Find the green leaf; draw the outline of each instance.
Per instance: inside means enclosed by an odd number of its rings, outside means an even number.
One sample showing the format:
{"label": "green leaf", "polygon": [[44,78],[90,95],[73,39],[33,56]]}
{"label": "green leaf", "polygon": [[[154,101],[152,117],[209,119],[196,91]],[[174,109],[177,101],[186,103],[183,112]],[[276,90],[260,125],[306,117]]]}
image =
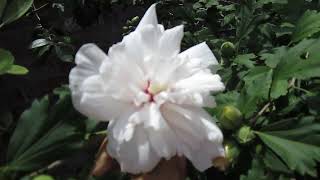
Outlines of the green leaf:
{"label": "green leaf", "polygon": [[4,74],[10,69],[13,64],[14,60],[14,58],[10,51],[5,50],[0,48],[0,75],[3,74]]}
{"label": "green leaf", "polygon": [[265,144],[282,159],[291,170],[295,170],[302,175],[308,174],[316,178],[317,172],[316,166],[320,159],[320,149],[319,147],[295,141],[290,140],[280,137],[272,135],[266,132],[255,132]]}
{"label": "green leaf", "polygon": [[21,75],[27,74],[29,72],[28,69],[22,66],[16,65],[12,65],[11,67],[7,72],[8,74]]}
{"label": "green leaf", "polygon": [[246,89],[248,94],[249,95],[258,99],[264,99],[264,100],[268,99],[269,92],[272,81],[273,70],[265,66],[258,66],[253,68],[252,68],[244,78],[245,84]]}
{"label": "green leaf", "polygon": [[320,13],[316,11],[312,10],[307,10],[303,15],[298,21],[294,32],[292,36],[292,42],[297,42],[305,38],[310,37],[314,34],[320,31]]}
{"label": "green leaf", "polygon": [[295,141],[299,141],[305,143],[320,146],[320,139],[317,138],[320,136],[320,124],[316,122],[314,117],[310,116],[306,116],[300,119],[293,119],[277,121],[277,122],[270,124],[263,128],[262,131],[268,131],[269,134],[281,137]]}
{"label": "green leaf", "polygon": [[29,48],[32,49],[37,48],[50,44],[50,41],[49,41],[45,39],[38,39],[34,40],[31,44]]}
{"label": "green leaf", "polygon": [[268,168],[273,171],[289,174],[293,173],[290,170],[283,161],[276,156],[277,155],[272,152],[273,151],[267,150],[264,155],[263,160],[263,161],[267,168]]}
{"label": "green leaf", "polygon": [[69,154],[72,153],[81,146],[85,135],[86,125],[84,120],[85,118],[77,113],[73,108],[70,96],[62,96],[53,107],[49,108],[49,101],[48,97],[44,97],[39,101],[35,100],[30,109],[24,112],[19,120],[16,128],[10,140],[7,157],[9,164],[8,162],[7,168],[13,171],[30,171],[44,166],[55,160],[65,157]]}
{"label": "green leaf", "polygon": [[27,12],[30,7],[32,6],[33,0],[12,0],[7,6],[5,11],[4,13],[3,20],[3,24],[8,24],[18,19]]}
{"label": "green leaf", "polygon": [[[0,1],[0,21],[3,14],[3,12],[5,8],[7,3],[7,0],[2,0]],[[1,21],[0,22],[1,22]]]}
{"label": "green leaf", "polygon": [[289,86],[288,80],[274,79],[271,89],[271,93],[270,94],[271,98],[275,99],[279,97],[287,94],[287,90]]}
{"label": "green leaf", "polygon": [[259,104],[268,99],[270,88],[271,87],[273,70],[268,67],[264,66],[258,66],[249,70],[248,74],[243,78],[245,82],[245,88],[243,88],[238,102],[238,107],[242,113],[243,113],[246,118],[250,117],[255,112],[256,112]]}
{"label": "green leaf", "polygon": [[[289,78],[297,78],[302,80],[314,77],[320,77],[320,54],[318,53],[320,49],[320,39],[310,39],[308,40],[304,40],[295,46],[291,48],[287,48],[281,47],[276,49],[273,55],[269,55],[265,56],[267,65],[268,63],[270,67],[274,68],[274,72],[272,85],[271,92],[271,97],[274,99],[287,94],[288,82]],[[272,58],[274,60],[268,60]]]}
{"label": "green leaf", "polygon": [[253,159],[252,162],[251,169],[249,170],[247,175],[242,175],[240,176],[240,180],[268,180],[267,176],[265,175],[264,170],[261,163],[258,159]]}
{"label": "green leaf", "polygon": [[280,47],[273,49],[273,53],[266,53],[260,54],[262,60],[264,60],[266,65],[271,68],[275,68],[280,61],[283,56],[287,53],[287,51],[286,47],[282,46],[283,47]]}
{"label": "green leaf", "polygon": [[248,68],[253,68],[255,64],[255,61],[250,60],[256,57],[253,53],[251,53],[249,54],[238,55],[235,59],[234,62],[238,64],[243,65]]}

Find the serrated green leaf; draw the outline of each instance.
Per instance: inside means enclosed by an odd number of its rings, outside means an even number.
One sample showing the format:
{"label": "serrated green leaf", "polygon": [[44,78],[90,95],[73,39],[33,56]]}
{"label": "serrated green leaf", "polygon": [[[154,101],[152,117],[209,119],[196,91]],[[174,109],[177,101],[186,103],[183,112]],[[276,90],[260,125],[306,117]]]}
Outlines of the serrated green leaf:
{"label": "serrated green leaf", "polygon": [[250,60],[256,57],[253,53],[251,53],[249,54],[238,55],[235,59],[234,62],[238,64],[243,65],[248,68],[253,68],[255,64],[255,61]]}
{"label": "serrated green leaf", "polygon": [[253,68],[252,68],[244,78],[245,84],[246,89],[249,96],[256,97],[257,101],[259,99],[268,99],[269,92],[272,80],[272,78],[273,70],[265,66],[258,66]]}
{"label": "serrated green leaf", "polygon": [[275,68],[280,61],[282,57],[286,55],[287,51],[286,47],[282,46],[283,47],[280,47],[273,49],[273,53],[266,53],[260,54],[262,60],[264,60],[266,65],[271,68]]}
{"label": "serrated green leaf", "polygon": [[257,111],[258,105],[265,100],[267,100],[269,95],[270,87],[271,87],[273,70],[268,67],[264,66],[258,66],[249,70],[248,74],[243,78],[245,82],[245,87],[241,92],[241,94],[238,103],[238,107],[243,114],[247,118],[254,114],[253,113]]}
{"label": "serrated green leaf", "polygon": [[10,69],[13,64],[14,60],[14,58],[10,51],[5,50],[0,48],[0,75],[3,74],[4,74]]}
{"label": "serrated green leaf", "polygon": [[19,75],[24,75],[28,73],[29,72],[28,69],[22,66],[16,65],[12,65],[11,67],[7,72],[8,74]]}
{"label": "serrated green leaf", "polygon": [[258,102],[256,97],[255,96],[251,96],[247,93],[245,89],[243,89],[240,94],[240,97],[238,102],[238,106],[239,110],[243,113],[245,118],[247,118],[251,116],[257,111],[258,107]]}
{"label": "serrated green leaf", "polygon": [[314,145],[320,146],[320,139],[317,138],[320,136],[320,124],[316,122],[314,117],[310,116],[307,116],[300,119],[293,119],[277,121],[277,122],[270,124],[262,129],[261,131],[268,131],[269,134],[291,140]]}
{"label": "serrated green leaf", "polygon": [[311,39],[309,40],[303,40],[298,44],[291,48],[280,47],[275,50],[273,55],[269,55],[265,56],[266,60],[266,64],[271,67],[274,68],[274,72],[272,85],[271,90],[271,97],[274,99],[287,94],[287,90],[289,86],[288,82],[290,78],[297,78],[302,80],[314,77],[320,77],[320,57],[319,53],[320,47],[320,39]]}
{"label": "serrated green leaf", "polygon": [[320,31],[320,13],[316,11],[312,10],[307,10],[303,15],[298,21],[296,25],[295,31],[293,33],[292,38],[292,42],[297,42],[305,38],[310,37],[314,34]]}
{"label": "serrated green leaf", "polygon": [[267,150],[264,155],[263,160],[263,161],[267,168],[268,168],[273,171],[289,174],[293,173],[290,170],[283,161],[276,156],[277,155],[272,152],[273,151]]}
{"label": "serrated green leaf", "polygon": [[12,0],[7,6],[3,16],[3,24],[8,24],[18,19],[27,12],[32,5],[33,1],[34,0]]}
{"label": "serrated green leaf", "polygon": [[279,97],[287,94],[287,90],[289,86],[288,80],[282,80],[274,79],[271,89],[271,93],[270,94],[271,98],[276,99]]}
{"label": "serrated green leaf", "polygon": [[85,118],[77,113],[73,108],[70,96],[64,96],[51,108],[49,108],[49,101],[48,97],[45,97],[39,101],[35,101],[32,105],[31,108],[23,113],[18,123],[13,135],[10,140],[7,157],[8,161],[8,169],[16,171],[30,171],[42,167],[55,160],[62,158],[71,153],[75,150],[81,147],[85,135],[86,125],[84,120]]}
{"label": "serrated green leaf", "polygon": [[256,132],[262,141],[274,152],[282,159],[291,170],[296,170],[299,174],[303,175],[307,174],[316,177],[317,173],[316,165],[320,160],[320,149],[319,147],[295,141],[290,140],[272,135],[266,132]]}

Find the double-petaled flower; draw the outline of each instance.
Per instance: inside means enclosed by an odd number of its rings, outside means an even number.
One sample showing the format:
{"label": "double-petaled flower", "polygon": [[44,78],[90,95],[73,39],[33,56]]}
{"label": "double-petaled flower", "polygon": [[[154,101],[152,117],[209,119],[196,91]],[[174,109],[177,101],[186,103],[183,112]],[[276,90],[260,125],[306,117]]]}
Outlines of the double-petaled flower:
{"label": "double-petaled flower", "polygon": [[74,107],[86,116],[102,121],[109,121],[108,130],[108,141],[107,150],[110,155],[118,161],[122,171],[133,173],[147,172],[153,169],[162,158],[169,159],[176,155],[187,157],[197,169],[202,171],[210,167],[214,158],[224,156],[224,150],[222,146],[223,135],[210,116],[203,108],[216,106],[212,93],[224,90],[224,86],[219,75],[215,74],[215,66],[219,63],[205,42],[180,52],[180,46],[183,35],[183,26],[179,26],[166,30],[158,22],[154,5],[152,5],[141,20],[135,31],[124,37],[122,41],[110,47],[107,55],[94,44],[87,44],[81,47],[76,56],[76,67],[72,69],[69,77]]}

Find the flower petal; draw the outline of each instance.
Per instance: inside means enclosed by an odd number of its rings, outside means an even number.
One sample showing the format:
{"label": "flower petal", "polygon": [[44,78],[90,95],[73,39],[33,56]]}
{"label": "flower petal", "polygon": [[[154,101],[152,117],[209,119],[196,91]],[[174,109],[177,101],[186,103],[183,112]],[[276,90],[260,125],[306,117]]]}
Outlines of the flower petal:
{"label": "flower petal", "polygon": [[154,26],[157,26],[158,25],[158,21],[156,11],[156,4],[152,4],[154,5],[151,5],[144,15],[137,27],[136,30],[137,31],[138,31],[145,26],[150,24]]}
{"label": "flower petal", "polygon": [[225,88],[224,84],[221,81],[221,80],[220,76],[216,74],[212,74],[211,72],[205,71],[200,71],[187,78],[178,81],[173,87],[174,90],[175,88],[175,92],[187,93],[198,92],[207,92],[211,91],[212,92],[216,92],[223,91]]}
{"label": "flower petal", "polygon": [[[205,42],[203,42],[188,49],[179,54],[179,57],[183,58],[187,58],[190,59],[187,64],[188,67],[198,69],[208,68],[209,66],[213,65],[215,66],[219,64],[216,58],[209,47],[208,46]],[[215,73],[216,66],[213,69],[214,72],[212,73]]]}
{"label": "flower petal", "polygon": [[112,157],[116,159],[120,165],[121,171],[133,173],[133,174],[144,173],[151,171],[158,163],[160,161],[160,157],[155,153],[150,143],[147,135],[144,130],[143,126],[137,126],[134,132],[132,139],[130,141],[126,141],[120,144],[111,136],[108,143],[107,147],[108,151]]}
{"label": "flower petal", "polygon": [[179,155],[185,155],[194,165],[197,169],[202,171],[212,166],[212,160],[216,157],[220,156],[224,156],[224,151],[222,145],[223,135],[219,128],[210,120],[211,118],[203,109],[198,107],[184,106],[179,106],[172,104],[165,104],[162,109],[163,109],[163,114],[171,128],[175,130],[178,140],[177,146]]}
{"label": "flower petal", "polygon": [[114,119],[122,113],[118,110],[121,109],[125,111],[131,108],[130,104],[125,102],[119,101],[115,99],[108,95],[105,91],[105,85],[100,75],[94,75],[85,79],[79,88],[77,93],[75,92],[72,93],[72,98],[74,106],[78,111],[87,116],[96,120],[103,121],[108,121]]}
{"label": "flower petal", "polygon": [[182,25],[172,28],[165,31],[160,39],[159,43],[158,56],[168,58],[176,56],[180,51],[181,41],[183,37],[183,25]]}
{"label": "flower petal", "polygon": [[104,61],[108,61],[109,59],[107,55],[98,47],[94,44],[85,44],[80,48],[75,57],[75,61],[77,65],[76,67],[72,69],[69,75],[69,81],[70,87],[72,92],[78,92],[81,85],[84,80],[90,76],[94,75],[99,73],[99,68],[102,62]]}
{"label": "flower petal", "polygon": [[175,155],[176,153],[176,140],[174,132],[171,130],[164,118],[163,118],[159,108],[155,103],[151,103],[148,107],[147,113],[149,114],[147,120],[146,118],[144,122],[144,126],[148,135],[150,141],[154,150],[158,155],[158,156],[163,157],[167,159],[169,159]]}

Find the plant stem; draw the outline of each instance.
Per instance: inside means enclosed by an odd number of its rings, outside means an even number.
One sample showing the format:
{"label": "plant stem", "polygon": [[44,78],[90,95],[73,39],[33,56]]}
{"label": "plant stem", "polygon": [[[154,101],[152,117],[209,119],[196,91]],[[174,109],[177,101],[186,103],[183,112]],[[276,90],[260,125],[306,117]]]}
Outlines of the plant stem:
{"label": "plant stem", "polygon": [[264,105],[262,109],[258,112],[256,116],[249,121],[251,122],[249,123],[254,124],[259,117],[268,109],[271,104],[271,102],[268,102],[268,103]]}

